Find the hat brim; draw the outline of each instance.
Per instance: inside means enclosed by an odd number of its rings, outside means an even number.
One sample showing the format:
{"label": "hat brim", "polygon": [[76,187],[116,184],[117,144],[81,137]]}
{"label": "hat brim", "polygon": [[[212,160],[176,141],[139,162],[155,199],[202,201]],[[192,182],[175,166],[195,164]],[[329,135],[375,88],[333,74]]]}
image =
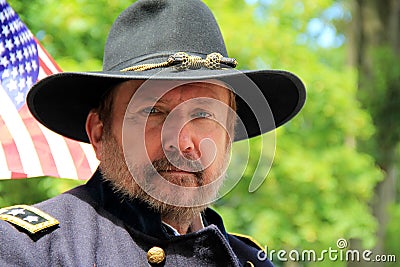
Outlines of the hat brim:
{"label": "hat brim", "polygon": [[[65,72],[52,75],[45,78],[35,84],[28,94],[27,99],[28,106],[33,116],[47,128],[66,137],[79,141],[90,143],[85,128],[86,119],[90,110],[97,107],[105,93],[115,85],[126,80],[136,79],[179,80],[198,80],[215,79],[223,81],[235,91],[237,106],[237,113],[244,127],[236,129],[235,141],[250,138],[272,130],[284,124],[296,115],[304,105],[306,96],[304,85],[299,78],[290,72],[275,70],[241,71],[230,69],[213,70],[205,69],[178,71],[173,68],[167,68],[162,71],[156,70],[151,70],[143,72],[127,72],[113,71],[91,72]],[[267,103],[267,107],[260,109],[261,103]],[[264,102],[260,101],[260,96],[264,98]]]}

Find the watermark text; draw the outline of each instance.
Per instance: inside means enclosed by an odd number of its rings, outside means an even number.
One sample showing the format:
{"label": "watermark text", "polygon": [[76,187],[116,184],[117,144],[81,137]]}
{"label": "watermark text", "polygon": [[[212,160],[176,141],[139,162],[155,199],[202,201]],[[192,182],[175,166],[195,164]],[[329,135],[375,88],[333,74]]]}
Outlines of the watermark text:
{"label": "watermark text", "polygon": [[268,259],[271,261],[278,261],[285,262],[289,261],[304,262],[318,262],[329,261],[336,262],[334,261],[353,262],[379,262],[383,263],[388,262],[396,262],[396,255],[374,255],[371,250],[363,250],[347,249],[348,243],[346,239],[341,238],[337,240],[335,248],[330,247],[319,252],[317,252],[314,250],[293,250],[295,249],[289,251],[281,249],[282,250],[269,250],[267,246],[265,246],[265,249],[258,252],[257,256],[260,261],[264,261]]}

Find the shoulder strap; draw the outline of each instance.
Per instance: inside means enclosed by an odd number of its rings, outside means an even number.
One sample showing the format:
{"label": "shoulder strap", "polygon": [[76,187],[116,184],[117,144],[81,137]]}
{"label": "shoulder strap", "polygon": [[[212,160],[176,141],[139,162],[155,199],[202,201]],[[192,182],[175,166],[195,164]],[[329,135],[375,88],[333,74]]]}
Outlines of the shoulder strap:
{"label": "shoulder strap", "polygon": [[252,237],[247,235],[235,233],[229,233],[232,235],[236,237],[248,245],[256,248],[260,250],[264,250],[264,249],[259,242]]}
{"label": "shoulder strap", "polygon": [[26,230],[30,233],[33,234],[43,230],[59,224],[57,220],[46,213],[34,207],[26,205],[16,205],[0,209],[0,220],[3,220],[9,222]]}

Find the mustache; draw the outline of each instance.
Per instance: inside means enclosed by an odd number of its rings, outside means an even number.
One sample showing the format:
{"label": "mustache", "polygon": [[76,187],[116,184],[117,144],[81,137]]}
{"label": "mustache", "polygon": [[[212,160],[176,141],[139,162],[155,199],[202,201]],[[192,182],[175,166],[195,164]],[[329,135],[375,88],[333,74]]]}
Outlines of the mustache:
{"label": "mustache", "polygon": [[180,155],[179,153],[174,153],[152,161],[152,166],[148,166],[148,168],[145,168],[145,173],[149,175],[153,175],[157,173],[168,171],[180,170],[188,172],[194,174],[199,184],[203,184],[204,168],[201,163],[197,160],[189,159]]}

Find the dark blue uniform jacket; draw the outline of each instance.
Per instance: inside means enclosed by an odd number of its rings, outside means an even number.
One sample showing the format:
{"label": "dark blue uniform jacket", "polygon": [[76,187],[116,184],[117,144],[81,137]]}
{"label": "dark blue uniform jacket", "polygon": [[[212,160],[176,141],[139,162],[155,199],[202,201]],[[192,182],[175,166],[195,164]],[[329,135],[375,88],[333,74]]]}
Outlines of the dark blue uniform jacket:
{"label": "dark blue uniform jacket", "polygon": [[225,231],[221,217],[214,210],[208,209],[203,213],[203,220],[205,228],[197,232],[179,236],[169,234],[161,221],[160,215],[151,210],[147,205],[139,201],[127,201],[114,192],[108,182],[103,181],[100,173],[96,172],[92,178],[84,185],[34,206],[50,215],[59,221],[59,225],[48,228],[34,234],[28,233],[21,228],[8,222],[0,220],[0,266],[85,266],[89,267],[116,266],[152,266],[147,259],[147,251],[155,246],[163,249],[165,253],[165,260],[157,266],[273,266],[268,260],[259,261],[257,256],[261,250],[249,240],[229,234]]}

